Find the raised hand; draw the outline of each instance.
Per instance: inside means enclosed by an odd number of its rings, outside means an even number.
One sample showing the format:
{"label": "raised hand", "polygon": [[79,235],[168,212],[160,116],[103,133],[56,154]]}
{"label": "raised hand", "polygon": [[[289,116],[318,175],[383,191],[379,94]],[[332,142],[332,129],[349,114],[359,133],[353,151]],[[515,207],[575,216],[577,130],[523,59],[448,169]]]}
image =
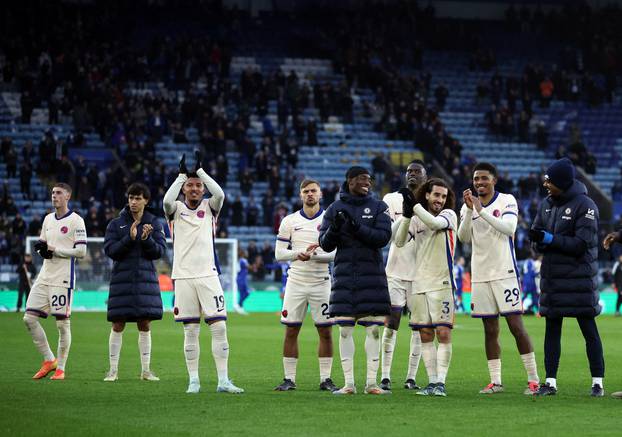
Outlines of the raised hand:
{"label": "raised hand", "polygon": [[141,236],[141,240],[146,240],[152,232],[153,230],[153,228],[151,224],[145,224],[143,227]]}
{"label": "raised hand", "polygon": [[185,161],[185,154],[186,153],[182,154],[182,157],[179,163],[179,173],[182,174],[187,174],[188,172]]}
{"label": "raised hand", "polygon": [[196,149],[195,154],[195,163],[196,161],[195,168],[195,172],[202,168],[202,155],[200,151]]}
{"label": "raised hand", "polygon": [[620,234],[617,232],[613,232],[608,234],[607,235],[603,241],[603,246],[605,250],[609,250],[612,244],[618,241],[619,241]]}
{"label": "raised hand", "polygon": [[474,197],[470,189],[467,189],[463,191],[463,199],[468,209],[473,209],[473,199]]}
{"label": "raised hand", "polygon": [[140,222],[138,221],[134,221],[131,226],[130,229],[130,236],[132,240],[136,240],[137,234],[137,227]]}
{"label": "raised hand", "polygon": [[398,192],[402,195],[403,199],[402,206],[402,215],[407,218],[413,218],[413,209],[417,202],[414,195],[410,189],[403,187]]}

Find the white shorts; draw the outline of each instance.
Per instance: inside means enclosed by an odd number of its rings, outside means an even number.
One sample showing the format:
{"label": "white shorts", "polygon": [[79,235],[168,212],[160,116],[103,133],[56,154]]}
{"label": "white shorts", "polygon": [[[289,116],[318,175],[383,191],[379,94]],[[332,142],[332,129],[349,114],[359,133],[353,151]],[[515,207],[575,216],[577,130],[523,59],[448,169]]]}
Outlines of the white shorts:
{"label": "white shorts", "polygon": [[414,329],[423,328],[434,328],[438,326],[443,326],[453,328],[455,303],[452,288],[427,292],[413,295],[413,301],[414,309],[412,313],[409,325]]}
{"label": "white shorts", "polygon": [[206,322],[221,320],[227,320],[227,315],[223,290],[219,280],[218,276],[184,279],[178,279],[174,281],[175,300],[174,303],[174,313],[175,321],[180,322],[200,322],[202,315]]}
{"label": "white shorts", "polygon": [[471,306],[471,316],[477,318],[483,318],[503,316],[523,313],[522,296],[521,288],[516,277],[486,282],[472,283]]}
{"label": "white shorts", "polygon": [[346,316],[338,316],[334,318],[336,325],[343,326],[353,326],[356,324],[362,325],[360,326],[384,325],[385,316],[367,316],[359,318],[350,317]]}
{"label": "white shorts", "polygon": [[318,284],[308,285],[289,279],[286,284],[281,315],[281,323],[288,326],[301,326],[309,307],[315,326],[331,326],[335,323],[329,314],[329,301],[331,290],[331,281],[328,280]]}
{"label": "white shorts", "polygon": [[70,317],[71,313],[71,305],[73,297],[73,290],[70,288],[48,285],[35,282],[31,290],[26,303],[26,311],[38,314],[41,317],[45,318],[49,315],[55,316]]}
{"label": "white shorts", "polygon": [[412,313],[412,281],[408,281],[392,277],[388,277],[387,280],[391,303],[392,311],[402,310],[406,306]]}

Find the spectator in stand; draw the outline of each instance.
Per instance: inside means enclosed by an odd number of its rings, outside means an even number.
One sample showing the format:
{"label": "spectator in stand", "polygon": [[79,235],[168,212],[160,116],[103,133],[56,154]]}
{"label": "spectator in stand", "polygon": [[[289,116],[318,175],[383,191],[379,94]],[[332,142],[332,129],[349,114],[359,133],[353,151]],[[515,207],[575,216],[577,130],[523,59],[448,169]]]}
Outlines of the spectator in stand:
{"label": "spectator in stand", "polygon": [[544,108],[548,108],[553,95],[554,87],[553,83],[549,77],[545,77],[543,81],[539,84],[540,96],[540,106]]}
{"label": "spectator in stand", "polygon": [[18,158],[17,153],[13,145],[11,144],[7,151],[5,155],[5,159],[7,175],[8,178],[15,178],[17,169],[17,160]]}
{"label": "spectator in stand", "polygon": [[31,165],[29,161],[24,161],[20,167],[20,189],[22,193],[26,199],[31,199],[31,189],[32,169]]}
{"label": "spectator in stand", "polygon": [[436,102],[436,106],[439,111],[444,111],[446,101],[449,95],[449,91],[448,90],[443,82],[441,82],[437,87],[434,94],[435,96]]}
{"label": "spectator in stand", "polygon": [[25,254],[23,258],[23,262],[18,265],[16,271],[19,277],[18,288],[18,295],[16,308],[16,312],[20,312],[22,307],[22,302],[25,304],[27,300],[35,277],[37,273],[37,269],[32,262],[32,256],[29,254]]}

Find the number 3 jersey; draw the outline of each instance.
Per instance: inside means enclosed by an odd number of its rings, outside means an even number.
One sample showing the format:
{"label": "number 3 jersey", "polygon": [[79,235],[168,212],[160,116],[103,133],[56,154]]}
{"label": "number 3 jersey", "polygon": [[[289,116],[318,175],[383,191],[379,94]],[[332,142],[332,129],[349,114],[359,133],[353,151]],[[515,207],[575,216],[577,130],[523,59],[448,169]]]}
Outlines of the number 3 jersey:
{"label": "number 3 jersey", "polygon": [[414,262],[414,277],[412,290],[414,294],[420,294],[432,291],[447,289],[455,289],[453,274],[453,260],[454,256],[457,222],[456,213],[450,209],[444,209],[437,216],[446,220],[446,227],[438,230],[432,230],[416,215],[411,219],[408,238],[413,240],[413,247],[411,255],[411,262]]}
{"label": "number 3 jersey", "polygon": [[174,257],[173,258],[172,279],[183,279],[216,276],[220,273],[214,242],[216,218],[211,210],[208,199],[203,199],[194,210],[181,201],[175,201],[176,208],[169,223],[173,240]]}
{"label": "number 3 jersey", "polygon": [[[46,241],[49,246],[62,249],[72,249],[81,244],[87,244],[87,238],[84,220],[75,212],[70,210],[67,214],[57,219],[55,212],[46,215],[43,222],[40,237],[40,241]],[[73,289],[75,285],[75,257],[59,257],[55,255],[50,259],[44,259],[42,268],[36,280],[36,283]]]}

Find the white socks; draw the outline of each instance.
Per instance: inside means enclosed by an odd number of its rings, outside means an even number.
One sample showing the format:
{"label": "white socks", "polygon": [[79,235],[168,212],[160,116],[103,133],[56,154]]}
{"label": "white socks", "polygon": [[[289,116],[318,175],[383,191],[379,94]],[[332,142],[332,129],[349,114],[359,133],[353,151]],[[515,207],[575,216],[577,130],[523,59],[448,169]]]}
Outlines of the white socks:
{"label": "white socks", "polygon": [[58,363],[57,368],[64,371],[70,348],[71,340],[70,319],[63,319],[61,320],[57,320],[56,323],[59,333],[58,347],[57,351]]}
{"label": "white socks", "polygon": [[117,371],[120,357],[120,353],[122,345],[122,332],[117,332],[111,329],[109,340],[109,353],[110,371]]}
{"label": "white socks", "polygon": [[297,358],[289,357],[283,357],[284,377],[286,379],[288,379],[295,383],[296,378]]}
{"label": "white socks", "polygon": [[392,363],[393,355],[395,347],[397,335],[397,331],[386,326],[383,331],[382,344],[382,349],[381,353],[382,357],[382,372],[381,379],[390,379],[390,375]]}
{"label": "white socks", "polygon": [[199,340],[200,324],[196,323],[184,324],[184,351],[188,373],[191,380],[199,380],[199,375],[198,371],[199,365],[199,359],[200,349]]}
{"label": "white socks", "polygon": [[493,359],[488,361],[488,366],[490,377],[491,382],[497,385],[501,385],[501,359]]}
{"label": "white socks", "polygon": [[44,361],[51,361],[55,358],[49,346],[45,332],[41,326],[40,322],[38,317],[28,313],[26,313],[23,318],[25,324],[30,334],[37,349],[43,356]]}
{"label": "white socks", "polygon": [[367,359],[367,377],[366,386],[373,386],[377,384],[377,374],[379,366],[380,354],[380,348],[379,327],[376,325],[366,326],[366,333],[365,348]]}
{"label": "white socks", "polygon": [[353,337],[353,332],[354,326],[340,326],[339,331],[340,331],[339,346],[341,362],[345,380],[345,386],[354,386],[354,379],[353,360],[355,348]]}
{"label": "white socks", "polygon": [[549,385],[554,388],[557,388],[556,382],[556,378],[546,378],[545,383]]}
{"label": "white socks", "polygon": [[593,377],[592,380],[592,386],[597,385],[597,384],[602,388],[604,388],[603,382],[603,378],[601,377]]}
{"label": "white socks", "polygon": [[423,360],[428,376],[428,382],[431,384],[437,382],[437,350],[435,345],[433,341],[426,343],[422,343],[422,356]]}
{"label": "white socks", "polygon": [[534,352],[529,353],[520,355],[521,358],[528,376],[528,381],[532,381],[539,382],[539,377],[538,377],[536,361]]}
{"label": "white socks", "polygon": [[439,343],[437,351],[437,380],[436,382],[445,384],[445,382],[452,355],[452,343]]}
{"label": "white socks", "polygon": [[209,324],[212,336],[212,354],[215,362],[218,378],[219,385],[228,381],[228,366],[229,346],[227,336],[226,323],[223,321],[218,321],[210,325]]}
{"label": "white socks", "polygon": [[138,344],[141,362],[142,372],[146,372],[150,370],[151,348],[151,331],[138,331]]}
{"label": "white socks", "polygon": [[416,376],[418,369],[422,353],[422,346],[420,334],[418,330],[412,330],[408,368],[408,371],[406,379],[416,380]]}
{"label": "white socks", "polygon": [[333,357],[319,357],[319,366],[320,378],[320,382],[322,382],[331,377],[331,373],[333,360]]}
{"label": "white socks", "polygon": [[[293,357],[283,357],[284,378],[290,380],[295,383],[296,379],[296,375],[297,363],[298,359]],[[332,357],[319,357],[320,382],[322,382],[329,378],[330,378],[331,374],[333,359]]]}

